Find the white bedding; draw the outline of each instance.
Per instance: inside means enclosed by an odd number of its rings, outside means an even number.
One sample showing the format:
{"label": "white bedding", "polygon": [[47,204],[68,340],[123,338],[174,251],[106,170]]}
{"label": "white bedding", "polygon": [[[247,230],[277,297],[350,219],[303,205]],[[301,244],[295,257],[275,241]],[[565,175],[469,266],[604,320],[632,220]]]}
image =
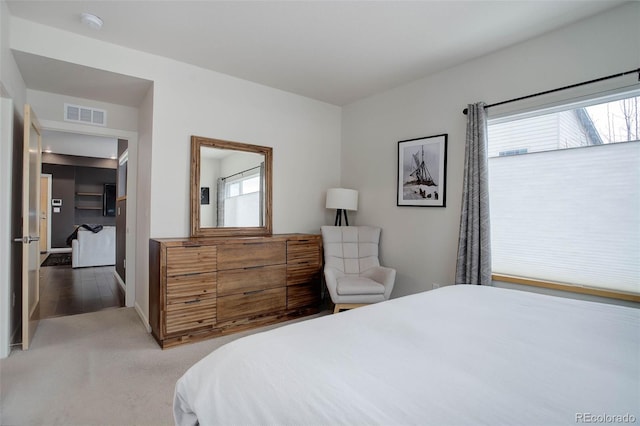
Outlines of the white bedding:
{"label": "white bedding", "polygon": [[239,339],[218,349],[190,368],[176,384],[174,407],[175,422],[180,425],[355,425],[543,425],[588,423],[587,419],[620,420],[611,416],[626,416],[640,423],[640,310],[489,287],[487,286],[450,286],[341,313],[301,322]]}

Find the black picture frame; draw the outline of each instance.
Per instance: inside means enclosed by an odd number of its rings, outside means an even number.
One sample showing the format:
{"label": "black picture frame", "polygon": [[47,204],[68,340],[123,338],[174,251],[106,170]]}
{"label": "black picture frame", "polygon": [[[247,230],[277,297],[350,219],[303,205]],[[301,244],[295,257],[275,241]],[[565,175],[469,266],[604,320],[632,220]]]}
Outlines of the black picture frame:
{"label": "black picture frame", "polygon": [[397,159],[397,206],[432,207],[446,207],[446,174],[448,133],[399,141]]}
{"label": "black picture frame", "polygon": [[209,205],[210,203],[210,188],[208,187],[201,187],[200,190],[201,194],[200,195],[200,204],[203,205]]}

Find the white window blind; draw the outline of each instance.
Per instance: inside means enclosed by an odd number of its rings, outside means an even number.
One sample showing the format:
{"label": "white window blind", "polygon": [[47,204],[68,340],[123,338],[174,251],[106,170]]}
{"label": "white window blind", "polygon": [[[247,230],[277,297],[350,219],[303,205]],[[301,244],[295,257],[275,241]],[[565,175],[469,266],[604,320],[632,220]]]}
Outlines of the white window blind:
{"label": "white window blind", "polygon": [[226,199],[225,203],[224,220],[225,226],[238,227],[255,227],[260,226],[259,207],[259,193],[255,192],[250,194],[237,196]]}
{"label": "white window blind", "polygon": [[259,190],[260,184],[260,175],[254,174],[248,177],[242,176],[232,181],[226,183],[226,195],[224,213],[224,222],[226,227],[254,227],[261,226],[260,213],[260,194]]}
{"label": "white window blind", "polygon": [[630,127],[627,116],[624,129],[629,142],[613,143],[611,125],[615,120],[606,117],[609,133],[596,129],[603,117],[585,107],[536,117],[489,124],[489,180],[492,244],[492,271],[497,273],[640,294],[640,144],[635,121]]}

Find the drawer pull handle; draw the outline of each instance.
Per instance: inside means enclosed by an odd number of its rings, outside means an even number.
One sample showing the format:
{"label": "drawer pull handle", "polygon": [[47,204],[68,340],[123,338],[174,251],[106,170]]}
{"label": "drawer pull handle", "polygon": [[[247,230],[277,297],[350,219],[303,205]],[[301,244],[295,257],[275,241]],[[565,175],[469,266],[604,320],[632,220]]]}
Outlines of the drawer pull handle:
{"label": "drawer pull handle", "polygon": [[198,299],[196,299],[194,300],[186,301],[183,303],[187,304],[191,304],[198,303],[202,300]]}
{"label": "drawer pull handle", "polygon": [[260,293],[264,291],[265,290],[256,290],[254,291],[250,291],[242,293],[245,295],[248,295]]}
{"label": "drawer pull handle", "polygon": [[264,267],[260,265],[258,266],[246,267],[242,269],[246,270],[250,270],[263,268]]}

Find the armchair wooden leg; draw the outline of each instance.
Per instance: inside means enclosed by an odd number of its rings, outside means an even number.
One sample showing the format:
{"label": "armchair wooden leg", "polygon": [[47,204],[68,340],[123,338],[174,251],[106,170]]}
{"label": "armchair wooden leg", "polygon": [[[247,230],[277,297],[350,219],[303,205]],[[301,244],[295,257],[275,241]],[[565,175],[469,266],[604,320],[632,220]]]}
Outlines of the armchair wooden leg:
{"label": "armchair wooden leg", "polygon": [[334,310],[334,314],[339,312],[342,310],[346,310],[355,308],[368,305],[368,304],[345,303],[344,303],[342,304],[336,304]]}

